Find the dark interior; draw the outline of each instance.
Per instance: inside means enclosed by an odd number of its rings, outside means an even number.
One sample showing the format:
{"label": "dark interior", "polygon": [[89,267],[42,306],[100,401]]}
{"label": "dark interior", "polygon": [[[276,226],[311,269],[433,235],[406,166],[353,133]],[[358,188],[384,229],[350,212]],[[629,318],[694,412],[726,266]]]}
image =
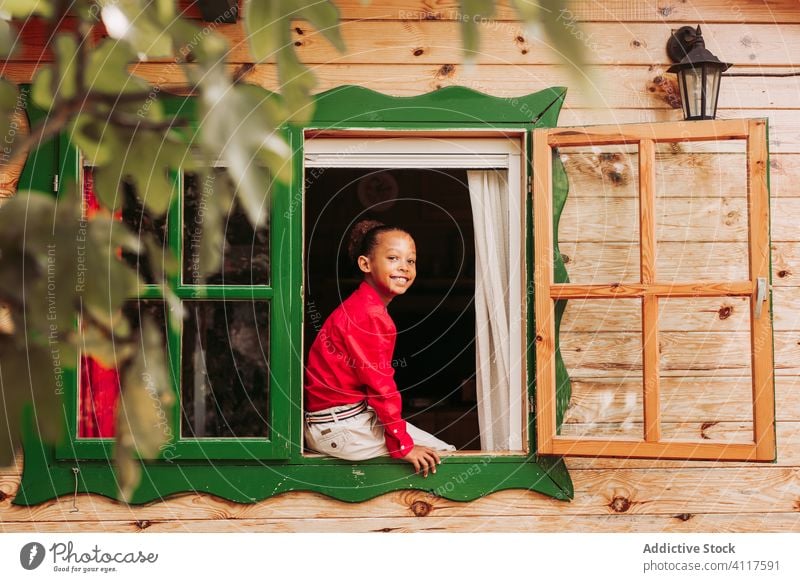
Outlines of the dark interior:
{"label": "dark interior", "polygon": [[475,258],[472,216],[465,170],[400,169],[312,168],[305,172],[305,355],[326,318],[360,283],[361,277],[346,257],[345,236],[356,221],[368,218],[406,228],[415,239],[417,250],[417,279],[408,292],[390,303],[389,310],[398,330],[395,356],[395,378],[403,398],[404,416],[406,420],[463,450],[480,450],[475,383],[475,327],[474,294]]}

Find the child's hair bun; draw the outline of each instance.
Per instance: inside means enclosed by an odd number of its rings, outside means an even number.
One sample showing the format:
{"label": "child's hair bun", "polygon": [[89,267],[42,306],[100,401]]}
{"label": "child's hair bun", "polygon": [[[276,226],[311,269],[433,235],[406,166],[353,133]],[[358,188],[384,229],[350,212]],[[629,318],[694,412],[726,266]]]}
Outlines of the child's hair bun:
{"label": "child's hair bun", "polygon": [[353,226],[348,234],[347,249],[348,256],[353,263],[357,262],[359,256],[363,254],[364,240],[368,233],[372,230],[379,227],[386,226],[381,222],[376,220],[366,219],[360,221]]}

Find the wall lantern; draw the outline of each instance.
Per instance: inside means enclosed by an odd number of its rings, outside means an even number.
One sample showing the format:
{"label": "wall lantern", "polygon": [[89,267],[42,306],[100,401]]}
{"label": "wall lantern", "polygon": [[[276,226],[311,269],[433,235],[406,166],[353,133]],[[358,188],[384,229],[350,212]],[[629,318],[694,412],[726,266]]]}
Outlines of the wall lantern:
{"label": "wall lantern", "polygon": [[678,63],[669,68],[668,72],[677,74],[683,112],[685,120],[715,119],[720,86],[721,73],[733,65],[722,62],[705,47],[700,27],[684,26],[673,32],[667,44],[667,52],[672,62]]}

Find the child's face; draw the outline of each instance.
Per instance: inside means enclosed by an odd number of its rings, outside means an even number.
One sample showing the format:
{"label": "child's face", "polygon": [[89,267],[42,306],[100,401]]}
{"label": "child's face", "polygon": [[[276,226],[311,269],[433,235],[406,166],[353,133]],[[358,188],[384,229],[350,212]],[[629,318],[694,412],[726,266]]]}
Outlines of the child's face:
{"label": "child's face", "polygon": [[395,296],[404,294],[414,281],[416,276],[416,250],[414,240],[406,233],[399,231],[390,231],[379,234],[376,246],[370,256],[359,256],[359,267],[365,274],[365,279],[381,296],[387,305]]}

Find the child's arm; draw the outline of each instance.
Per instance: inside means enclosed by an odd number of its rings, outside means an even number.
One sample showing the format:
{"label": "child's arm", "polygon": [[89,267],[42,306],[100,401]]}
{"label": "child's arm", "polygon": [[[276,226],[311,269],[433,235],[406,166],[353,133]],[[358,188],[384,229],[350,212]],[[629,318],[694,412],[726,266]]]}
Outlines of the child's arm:
{"label": "child's arm", "polygon": [[406,424],[402,417],[402,401],[395,382],[392,364],[396,333],[394,325],[387,313],[370,313],[355,325],[344,338],[350,363],[355,369],[360,382],[367,388],[367,402],[375,411],[384,428],[387,447],[391,456],[395,458],[404,458],[415,448],[413,440],[406,430]]}

